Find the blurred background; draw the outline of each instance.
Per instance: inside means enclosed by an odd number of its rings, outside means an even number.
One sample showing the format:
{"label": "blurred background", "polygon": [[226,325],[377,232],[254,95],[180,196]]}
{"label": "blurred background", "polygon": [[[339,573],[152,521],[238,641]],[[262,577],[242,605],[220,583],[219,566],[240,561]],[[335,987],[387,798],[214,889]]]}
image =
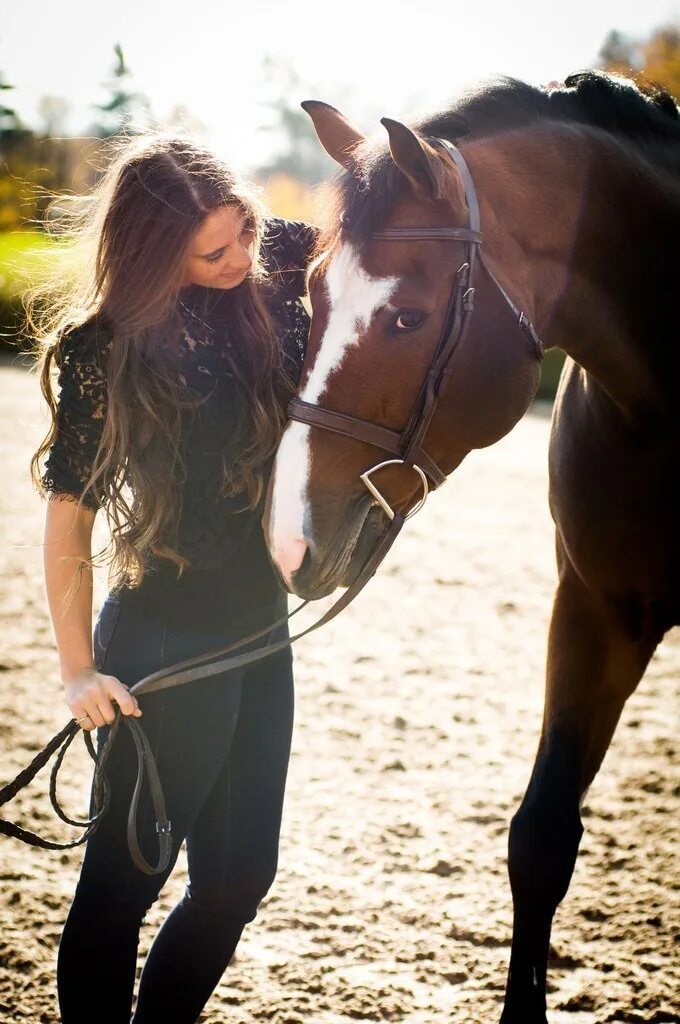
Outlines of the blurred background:
{"label": "blurred background", "polygon": [[[0,346],[11,351],[21,334],[21,295],[37,264],[36,253],[50,243],[41,230],[50,191],[85,191],[96,180],[99,143],[118,132],[155,124],[184,126],[263,187],[268,205],[275,214],[309,221],[315,218],[314,187],[335,170],[320,148],[300,100],[318,97],[338,107],[366,133],[373,132],[384,114],[407,119],[447,105],[466,87],[500,72],[541,85],[589,66],[652,79],[680,97],[680,7],[663,0],[632,4],[613,0],[573,0],[567,12],[533,0],[511,5],[494,0],[480,0],[475,5],[427,0],[417,3],[347,1],[335,8],[308,0],[286,5],[258,0],[241,7],[207,0],[196,6],[118,0],[114,10],[95,9],[90,1],[21,4],[0,0]],[[540,396],[552,397],[561,364],[560,352],[547,361]]]}

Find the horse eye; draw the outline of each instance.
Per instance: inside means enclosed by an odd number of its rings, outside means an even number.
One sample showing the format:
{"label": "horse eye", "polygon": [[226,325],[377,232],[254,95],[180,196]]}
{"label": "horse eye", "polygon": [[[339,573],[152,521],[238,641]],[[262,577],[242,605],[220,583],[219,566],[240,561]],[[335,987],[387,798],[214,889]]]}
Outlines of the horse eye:
{"label": "horse eye", "polygon": [[414,330],[420,327],[424,321],[424,315],[421,311],[407,310],[401,310],[395,322],[395,327],[401,331],[409,331]]}

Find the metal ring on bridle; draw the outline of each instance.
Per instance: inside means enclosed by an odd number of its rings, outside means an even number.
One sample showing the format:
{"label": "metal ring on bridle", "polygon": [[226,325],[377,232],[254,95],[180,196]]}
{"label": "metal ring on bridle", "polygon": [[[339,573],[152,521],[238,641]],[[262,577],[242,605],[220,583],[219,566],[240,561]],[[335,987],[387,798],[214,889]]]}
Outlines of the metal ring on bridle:
{"label": "metal ring on bridle", "polygon": [[389,465],[408,465],[419,474],[423,488],[423,495],[417,504],[407,514],[403,519],[409,519],[422,509],[426,501],[429,491],[428,481],[426,475],[418,465],[406,463],[403,459],[391,459],[379,463],[359,476],[361,480],[392,521],[395,516],[395,512],[389,504],[387,500],[369,478],[378,470]]}

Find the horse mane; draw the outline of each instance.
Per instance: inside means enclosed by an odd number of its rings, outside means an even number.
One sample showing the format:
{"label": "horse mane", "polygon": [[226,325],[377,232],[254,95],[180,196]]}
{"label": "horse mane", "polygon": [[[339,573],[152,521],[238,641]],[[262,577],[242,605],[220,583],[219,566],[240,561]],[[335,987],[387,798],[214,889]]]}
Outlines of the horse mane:
{"label": "horse mane", "polygon": [[575,123],[601,129],[637,145],[652,147],[660,140],[680,142],[680,112],[672,97],[658,86],[592,70],[568,76],[562,88],[546,90],[509,77],[502,77],[468,94],[449,110],[421,120],[416,126],[419,133],[434,134],[451,131],[457,139],[486,137],[544,120]]}
{"label": "horse mane", "polygon": [[[680,111],[670,94],[652,83],[640,83],[593,69],[569,76],[561,88],[547,90],[507,76],[500,77],[466,94],[448,109],[420,119],[411,125],[422,136],[441,136],[455,142],[490,137],[531,125],[552,122],[580,125],[609,133],[626,146],[638,152],[660,170],[680,173]],[[355,150],[355,166],[351,173],[343,173],[335,180],[328,203],[329,223],[337,225],[342,212],[342,236],[361,243],[386,216],[389,210],[405,191],[405,182],[390,156],[387,139],[368,140]],[[328,237],[322,240],[327,248],[334,241]]]}

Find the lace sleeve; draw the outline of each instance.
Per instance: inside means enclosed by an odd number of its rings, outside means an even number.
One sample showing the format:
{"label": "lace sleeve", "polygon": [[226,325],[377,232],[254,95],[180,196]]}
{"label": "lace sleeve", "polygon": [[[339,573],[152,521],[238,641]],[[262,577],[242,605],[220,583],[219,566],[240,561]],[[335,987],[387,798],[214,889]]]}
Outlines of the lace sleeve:
{"label": "lace sleeve", "polygon": [[312,258],[319,231],[314,225],[300,221],[293,221],[280,218],[269,218],[263,244],[263,261],[267,271],[273,275],[276,283],[280,285],[287,297],[295,298],[306,294],[306,270]]}
{"label": "lace sleeve", "polygon": [[[104,364],[105,354],[110,345],[110,338],[101,327],[88,323],[72,331],[62,339],[57,360],[59,368],[56,420],[56,433],[47,455],[42,482],[46,491],[57,494],[68,494],[80,498],[90,473],[102,434],[107,404],[107,379]],[[90,491],[82,503],[95,511],[101,504]]]}

